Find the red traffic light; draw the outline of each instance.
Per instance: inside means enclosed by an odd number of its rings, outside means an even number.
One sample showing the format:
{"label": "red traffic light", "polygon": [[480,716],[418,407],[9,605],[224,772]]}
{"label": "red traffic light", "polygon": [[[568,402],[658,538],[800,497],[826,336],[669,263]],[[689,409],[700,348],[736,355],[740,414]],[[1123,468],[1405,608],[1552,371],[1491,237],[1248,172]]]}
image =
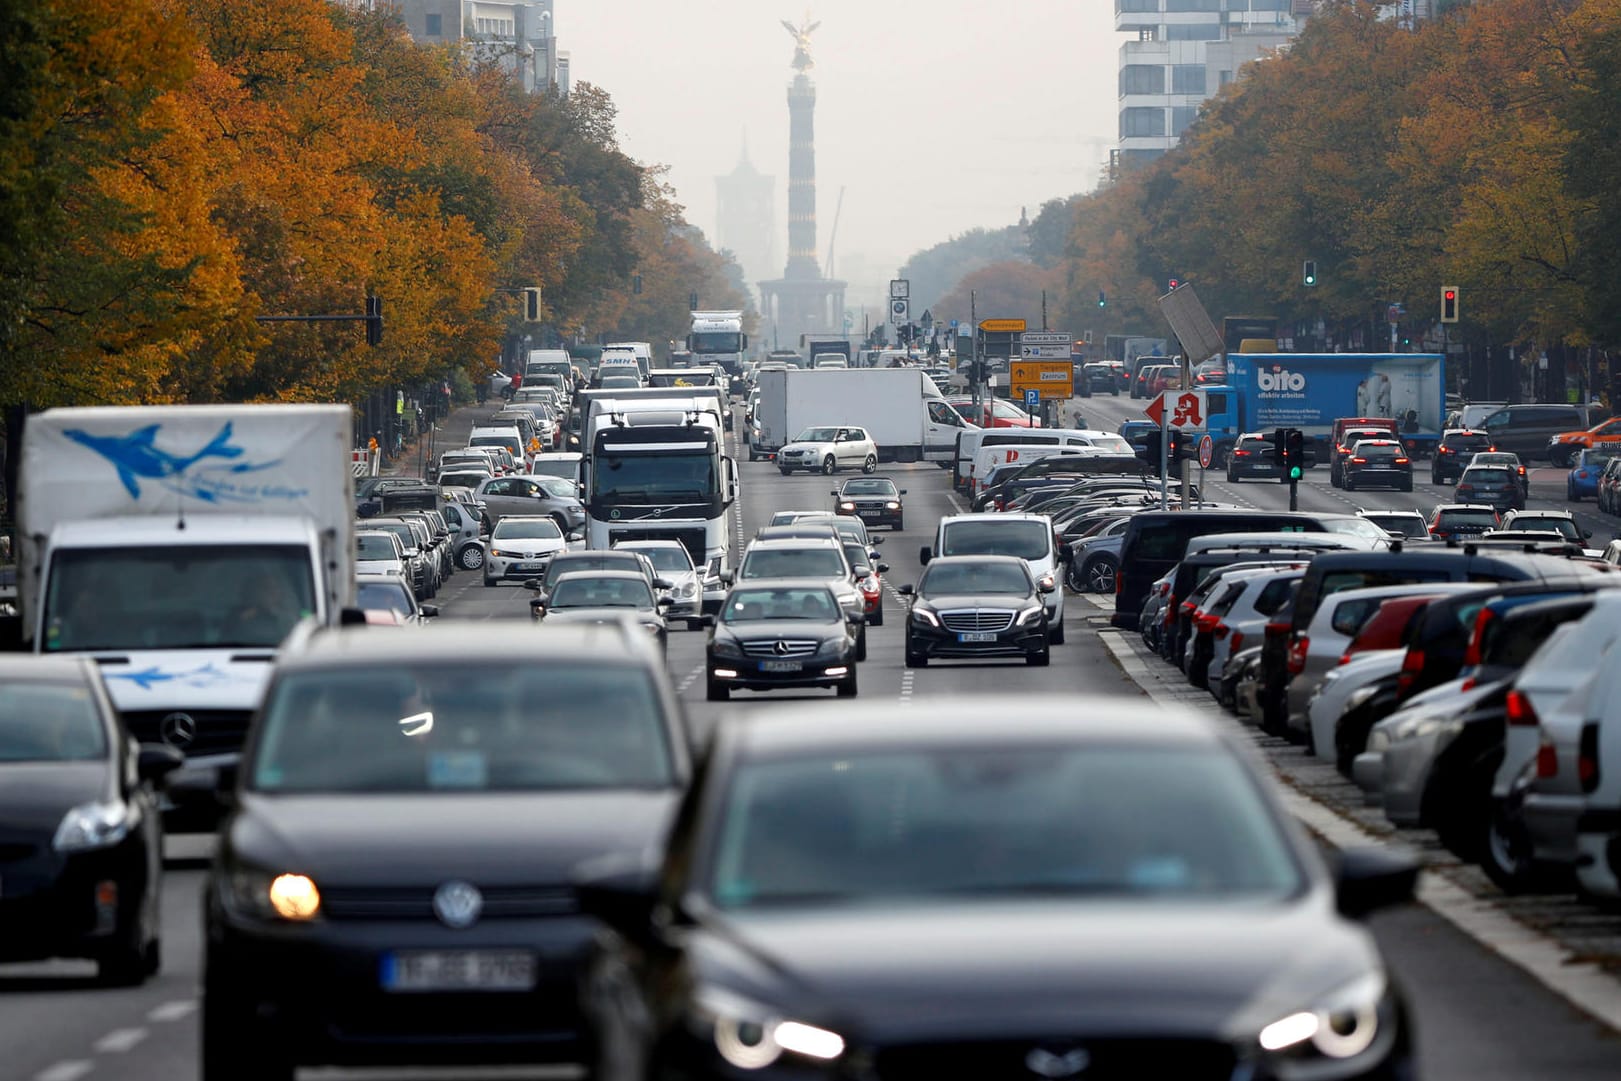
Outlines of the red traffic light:
{"label": "red traffic light", "polygon": [[1446,290],[1444,293],[1444,298],[1449,301],[1455,300],[1457,295],[1455,290]]}

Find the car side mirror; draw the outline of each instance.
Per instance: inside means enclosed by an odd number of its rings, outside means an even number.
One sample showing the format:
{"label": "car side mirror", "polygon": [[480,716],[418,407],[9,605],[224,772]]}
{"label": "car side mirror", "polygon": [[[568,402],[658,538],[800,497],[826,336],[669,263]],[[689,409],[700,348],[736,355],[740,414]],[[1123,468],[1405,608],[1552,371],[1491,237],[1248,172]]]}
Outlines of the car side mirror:
{"label": "car side mirror", "polygon": [[661,589],[670,589],[674,588],[674,583],[667,579],[661,577],[654,580],[655,587]]}
{"label": "car side mirror", "polygon": [[907,490],[905,489],[898,489],[898,495],[907,495]]}
{"label": "car side mirror", "polygon": [[1073,551],[1067,546],[1060,546],[1057,554],[1058,562],[1067,564],[1073,561]]}
{"label": "car side mirror", "polygon": [[1037,584],[1037,588],[1038,592],[1044,594],[1050,594],[1054,592],[1056,587],[1054,583],[1045,581]]}
{"label": "car side mirror", "polygon": [[1351,918],[1359,918],[1379,909],[1409,902],[1413,898],[1419,867],[1417,861],[1407,854],[1374,847],[1353,847],[1340,850],[1335,870],[1337,907],[1340,913]]}
{"label": "car side mirror", "polygon": [[522,588],[530,590],[538,593],[542,588],[543,584],[541,579],[530,579],[522,582]]}
{"label": "car side mirror", "polygon": [[926,565],[929,563],[932,557],[932,552],[930,546],[922,546],[919,550],[919,560],[921,564]]}
{"label": "car side mirror", "polygon": [[711,628],[717,626],[717,618],[714,614],[706,613],[699,617],[696,621],[699,626],[706,628]]}
{"label": "car side mirror", "polygon": [[916,591],[914,585],[910,584],[904,584],[897,587],[896,591],[898,595],[907,596],[914,596]]}
{"label": "car side mirror", "polygon": [[575,530],[566,534],[566,540],[570,542],[578,542],[585,540],[585,535],[583,531]]}
{"label": "car side mirror", "polygon": [[874,536],[869,538],[869,543],[875,546],[883,545],[885,538],[882,536]]}
{"label": "car side mirror", "polygon": [[422,605],[419,610],[421,618],[437,618],[441,612],[437,605]]}
{"label": "car side mirror", "polygon": [[887,573],[890,569],[889,564],[880,562],[875,564],[876,570],[881,574]]}
{"label": "car side mirror", "polygon": [[184,754],[177,749],[165,744],[142,744],[139,748],[137,758],[137,775],[141,781],[159,785],[172,773],[184,764]]}
{"label": "car side mirror", "polygon": [[729,570],[721,572],[718,576],[719,581],[723,584],[729,586],[734,583],[735,577],[734,571]]}
{"label": "car side mirror", "polygon": [[830,490],[829,494],[836,497],[840,494],[838,490]]}
{"label": "car side mirror", "polygon": [[675,603],[674,598],[666,597],[661,597],[656,601],[656,605],[660,608],[667,608]]}

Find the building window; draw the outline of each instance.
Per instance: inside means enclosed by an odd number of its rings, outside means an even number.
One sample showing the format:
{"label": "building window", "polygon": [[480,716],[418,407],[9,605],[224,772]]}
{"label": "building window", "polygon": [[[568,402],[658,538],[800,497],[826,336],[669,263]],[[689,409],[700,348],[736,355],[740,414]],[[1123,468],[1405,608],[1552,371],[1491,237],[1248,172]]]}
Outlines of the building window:
{"label": "building window", "polygon": [[1230,70],[1222,70],[1218,72],[1218,87],[1224,87],[1232,83],[1233,72]]}
{"label": "building window", "polygon": [[1120,111],[1120,137],[1161,137],[1165,135],[1164,109],[1155,107],[1132,107]]}
{"label": "building window", "polygon": [[1119,91],[1120,95],[1135,94],[1162,94],[1164,90],[1164,70],[1162,65],[1126,65],[1119,70]]}
{"label": "building window", "polygon": [[1171,24],[1166,27],[1168,41],[1201,41],[1220,40],[1222,35],[1222,27],[1213,23],[1205,24]]}
{"label": "building window", "polygon": [[1160,0],[1117,0],[1116,13],[1158,12],[1160,8]]}
{"label": "building window", "polygon": [[1222,0],[1165,0],[1167,12],[1218,12],[1222,10]]}
{"label": "building window", "polygon": [[1196,120],[1199,111],[1198,107],[1173,107],[1171,111],[1172,135],[1179,138],[1188,127]]}
{"label": "building window", "polygon": [[1206,94],[1206,68],[1202,65],[1174,65],[1171,69],[1171,93],[1176,94]]}
{"label": "building window", "polygon": [[428,13],[425,17],[425,36],[436,37],[442,36],[442,15],[438,13]]}

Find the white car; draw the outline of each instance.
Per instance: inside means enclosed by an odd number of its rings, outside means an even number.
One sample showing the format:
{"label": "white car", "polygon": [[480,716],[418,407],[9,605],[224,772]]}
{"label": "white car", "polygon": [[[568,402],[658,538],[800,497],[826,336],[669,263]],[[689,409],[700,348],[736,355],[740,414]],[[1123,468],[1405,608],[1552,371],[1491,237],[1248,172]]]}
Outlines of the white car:
{"label": "white car", "polygon": [[832,474],[843,468],[859,468],[867,474],[877,470],[877,447],[864,428],[852,426],[814,426],[805,429],[777,452],[777,464],[781,473],[786,476],[797,469]]}
{"label": "white car", "polygon": [[661,592],[673,602],[664,611],[668,619],[684,618],[689,620],[689,626],[703,614],[703,594],[701,577],[685,546],[676,540],[635,540],[619,542],[613,546],[616,550],[634,551],[647,557],[651,562],[659,578],[671,583],[670,588]]}
{"label": "white car", "polygon": [[567,540],[553,519],[547,516],[523,516],[509,515],[501,519],[492,530],[487,543],[487,554],[484,566],[484,585],[491,588],[507,578],[522,581],[537,577],[544,572],[553,555],[566,549]]}
{"label": "white car", "polygon": [[358,574],[378,575],[391,574],[403,577],[406,572],[406,557],[400,540],[392,532],[377,530],[363,530],[356,533],[356,570]]}

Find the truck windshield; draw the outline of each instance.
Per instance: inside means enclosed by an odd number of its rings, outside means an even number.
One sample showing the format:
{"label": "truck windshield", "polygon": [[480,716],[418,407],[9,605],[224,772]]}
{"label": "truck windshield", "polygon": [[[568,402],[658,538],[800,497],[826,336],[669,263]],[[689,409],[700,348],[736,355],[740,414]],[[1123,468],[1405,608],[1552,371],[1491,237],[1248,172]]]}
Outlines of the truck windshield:
{"label": "truck windshield", "polygon": [[742,351],[740,332],[728,332],[711,331],[709,332],[694,332],[691,336],[691,350],[695,353],[735,353]]}
{"label": "truck windshield", "polygon": [[246,647],[275,647],[298,621],[316,611],[309,552],[296,546],[203,547],[63,549],[53,557],[45,599],[42,648],[45,652]]}
{"label": "truck windshield", "polygon": [[701,501],[714,498],[719,493],[715,455],[706,451],[661,450],[657,452],[598,452],[592,471],[593,500],[638,504],[656,503],[674,500]]}

